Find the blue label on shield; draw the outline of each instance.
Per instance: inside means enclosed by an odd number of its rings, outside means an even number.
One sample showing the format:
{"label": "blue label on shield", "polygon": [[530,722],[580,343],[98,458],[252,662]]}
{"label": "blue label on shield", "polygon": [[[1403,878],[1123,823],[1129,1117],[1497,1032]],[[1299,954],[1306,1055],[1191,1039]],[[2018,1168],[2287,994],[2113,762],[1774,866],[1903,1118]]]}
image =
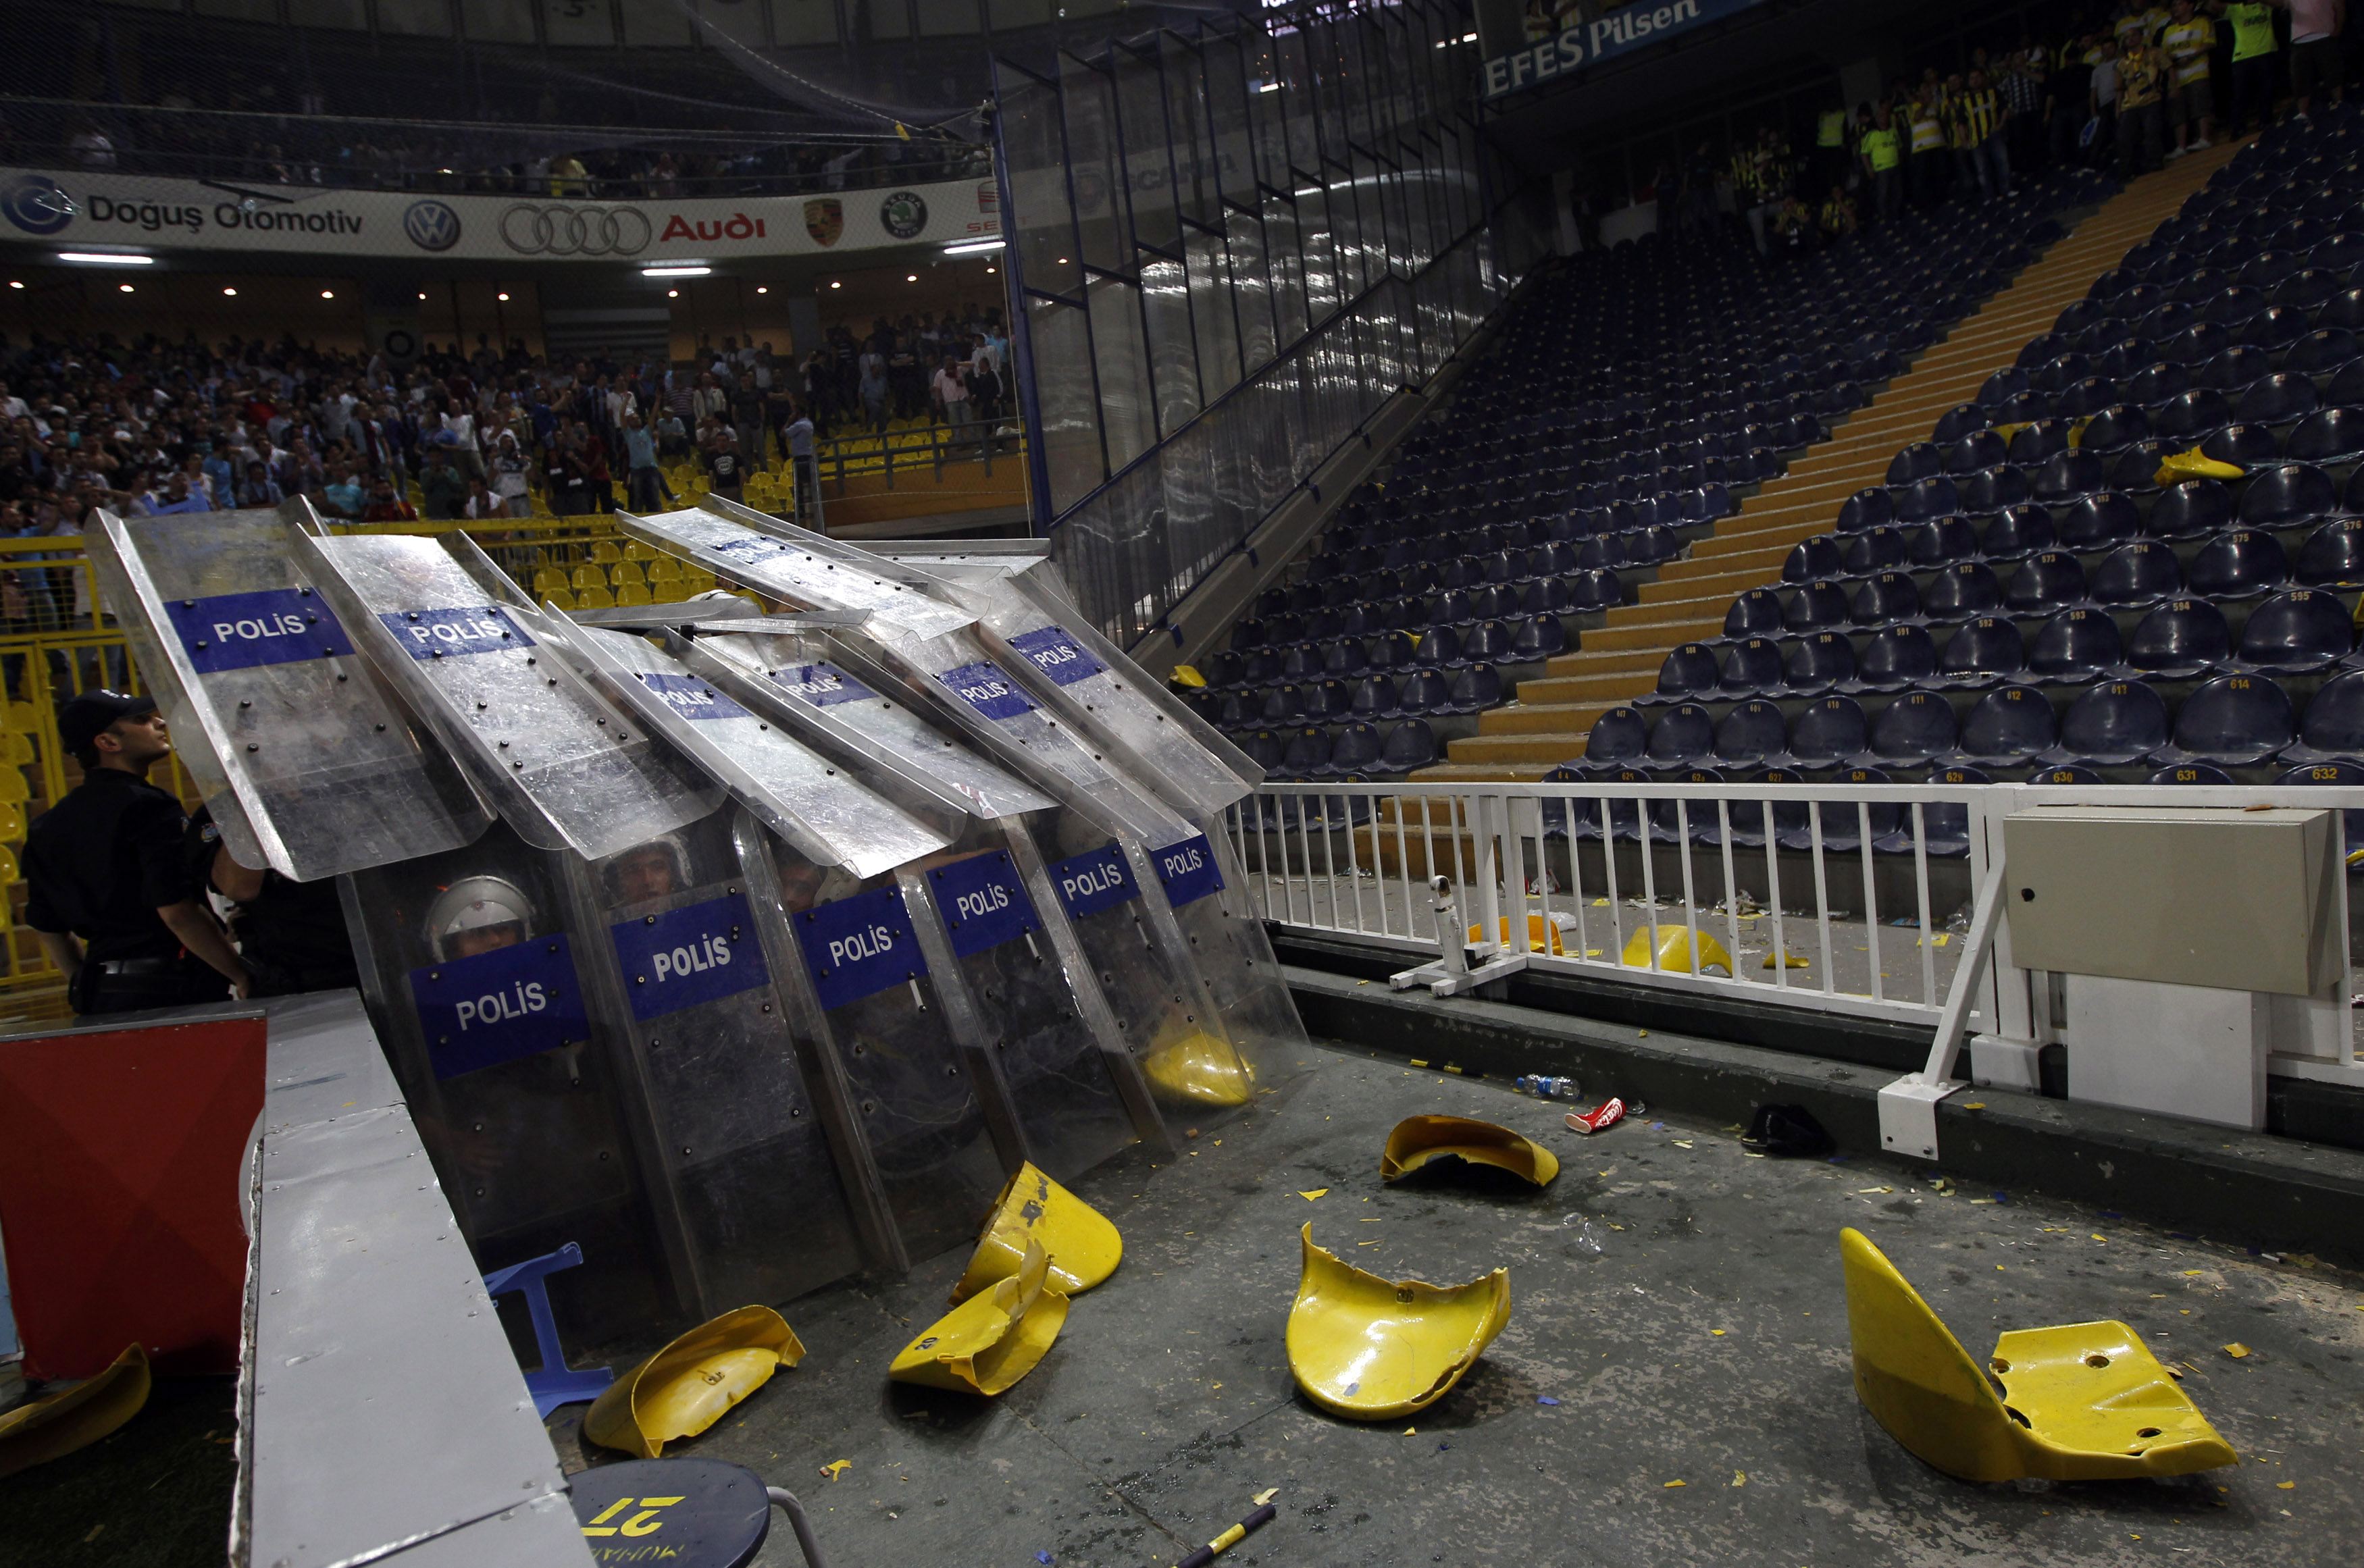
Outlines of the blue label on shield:
{"label": "blue label on shield", "polygon": [[1103,672],[1106,667],[1060,627],[1054,623],[1010,639],[1011,645],[1031,660],[1057,684],[1066,686]]}
{"label": "blue label on shield", "polygon": [[533,640],[497,606],[444,608],[379,614],[379,617],[415,661],[533,647]]}
{"label": "blue label on shield", "polygon": [[877,695],[851,675],[826,662],[808,664],[788,666],[770,673],[770,679],[789,693],[813,706],[822,707],[874,697]]}
{"label": "blue label on shield", "polygon": [[831,1010],[929,973],[898,888],[887,886],[819,906],[797,916],[791,922],[823,1008]]}
{"label": "blue label on shield", "polygon": [[1034,710],[1035,705],[1020,693],[1005,674],[992,663],[980,662],[941,672],[935,678],[986,717],[998,721],[1018,717]]}
{"label": "blue label on shield", "polygon": [[1151,856],[1172,906],[1178,907],[1222,889],[1224,884],[1208,839],[1202,834],[1154,851]]}
{"label": "blue label on shield", "polygon": [[963,959],[1040,929],[1040,919],[1019,875],[1005,851],[979,855],[928,872],[928,878],[954,953]]}
{"label": "blue label on shield", "polygon": [[195,670],[204,674],[351,654],[352,643],[327,605],[318,597],[296,589],[275,589],[169,602],[164,607]]}
{"label": "blue label on shield", "polygon": [[767,984],[769,976],[744,896],[733,894],[657,915],[612,924],[609,929],[635,1018],[641,1022]]}
{"label": "blue label on shield", "polygon": [[1071,919],[1079,919],[1137,897],[1139,890],[1124,855],[1115,843],[1096,850],[1049,867],[1049,875]]}
{"label": "blue label on shield", "polygon": [[443,1080],[589,1038],[587,1014],[565,936],[562,933],[413,970],[408,978],[436,1079]]}
{"label": "blue label on shield", "polygon": [[663,673],[641,673],[639,679],[679,717],[688,720],[706,721],[751,717],[746,709],[699,679]]}

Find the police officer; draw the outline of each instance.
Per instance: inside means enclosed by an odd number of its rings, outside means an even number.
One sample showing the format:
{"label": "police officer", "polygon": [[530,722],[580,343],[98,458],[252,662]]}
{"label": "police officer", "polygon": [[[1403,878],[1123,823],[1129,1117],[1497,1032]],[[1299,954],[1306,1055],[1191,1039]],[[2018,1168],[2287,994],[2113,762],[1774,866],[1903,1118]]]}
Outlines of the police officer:
{"label": "police officer", "polygon": [[193,887],[207,885],[235,905],[230,925],[242,961],[254,980],[248,995],[260,997],[358,986],[358,969],[335,881],[326,878],[308,883],[295,881],[272,869],[255,870],[243,866],[230,854],[206,806],[188,819],[184,840],[186,869]]}
{"label": "police officer", "polygon": [[218,1001],[247,994],[251,977],[184,872],[182,852],[184,816],[175,796],[146,782],[149,770],[172,751],[166,726],[152,699],[96,688],[65,703],[58,717],[61,741],[84,770],[84,781],[31,824],[22,864],[31,891],[25,916],[48,956],[69,979],[69,998],[77,1013],[87,1015]]}

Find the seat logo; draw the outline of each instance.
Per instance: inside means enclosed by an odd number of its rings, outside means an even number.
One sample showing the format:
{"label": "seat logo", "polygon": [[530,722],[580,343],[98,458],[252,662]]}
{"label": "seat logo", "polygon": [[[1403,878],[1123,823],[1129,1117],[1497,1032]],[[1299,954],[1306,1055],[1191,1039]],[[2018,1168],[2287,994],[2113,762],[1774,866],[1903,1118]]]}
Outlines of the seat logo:
{"label": "seat logo", "polygon": [[54,235],[68,227],[75,214],[75,205],[63,189],[51,181],[37,175],[26,175],[0,195],[0,210],[17,229],[38,236]]}
{"label": "seat logo", "polygon": [[518,204],[505,211],[499,226],[503,242],[519,254],[559,256],[628,256],[639,253],[652,241],[652,231],[647,217],[631,207],[582,207]]}
{"label": "seat logo", "polygon": [[440,252],[450,250],[461,239],[462,224],[457,211],[440,200],[425,199],[414,203],[406,210],[402,222],[403,230],[414,244],[428,251]]}

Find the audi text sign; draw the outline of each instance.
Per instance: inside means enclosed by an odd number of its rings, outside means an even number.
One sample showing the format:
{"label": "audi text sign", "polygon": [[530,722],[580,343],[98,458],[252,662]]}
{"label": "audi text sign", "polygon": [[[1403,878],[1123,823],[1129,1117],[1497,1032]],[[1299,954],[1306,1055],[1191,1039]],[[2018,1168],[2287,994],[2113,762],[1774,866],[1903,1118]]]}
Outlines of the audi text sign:
{"label": "audi text sign", "polygon": [[0,245],[128,246],[158,250],[239,251],[386,258],[653,263],[670,261],[870,250],[906,245],[940,245],[998,235],[998,206],[991,180],[971,180],[796,196],[631,201],[572,200],[543,195],[440,195],[258,184],[233,191],[195,182],[98,172],[0,169]]}

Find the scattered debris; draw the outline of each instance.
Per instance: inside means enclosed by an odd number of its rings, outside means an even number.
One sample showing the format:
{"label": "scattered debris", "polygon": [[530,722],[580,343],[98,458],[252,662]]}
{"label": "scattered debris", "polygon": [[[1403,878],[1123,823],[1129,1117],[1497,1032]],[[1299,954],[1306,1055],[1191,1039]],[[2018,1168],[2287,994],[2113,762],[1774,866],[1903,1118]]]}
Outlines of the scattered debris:
{"label": "scattered debris", "polygon": [[2246,1344],[2236,1341],[2221,1347],[2226,1354],[2235,1359],[2245,1359],[2252,1353],[2249,1348]]}
{"label": "scattered debris", "polygon": [[851,1468],[852,1461],[845,1459],[841,1459],[820,1468],[820,1473],[830,1481],[833,1483],[839,1479],[844,1472]]}
{"label": "scattered debris", "polygon": [[1570,1112],[1565,1119],[1570,1129],[1589,1135],[1609,1128],[1623,1118],[1627,1108],[1622,1099],[1611,1097],[1590,1113]]}
{"label": "scattered debris", "polygon": [[1316,1200],[1327,1194],[1329,1187],[1299,1191],[1299,1195],[1310,1202]]}

